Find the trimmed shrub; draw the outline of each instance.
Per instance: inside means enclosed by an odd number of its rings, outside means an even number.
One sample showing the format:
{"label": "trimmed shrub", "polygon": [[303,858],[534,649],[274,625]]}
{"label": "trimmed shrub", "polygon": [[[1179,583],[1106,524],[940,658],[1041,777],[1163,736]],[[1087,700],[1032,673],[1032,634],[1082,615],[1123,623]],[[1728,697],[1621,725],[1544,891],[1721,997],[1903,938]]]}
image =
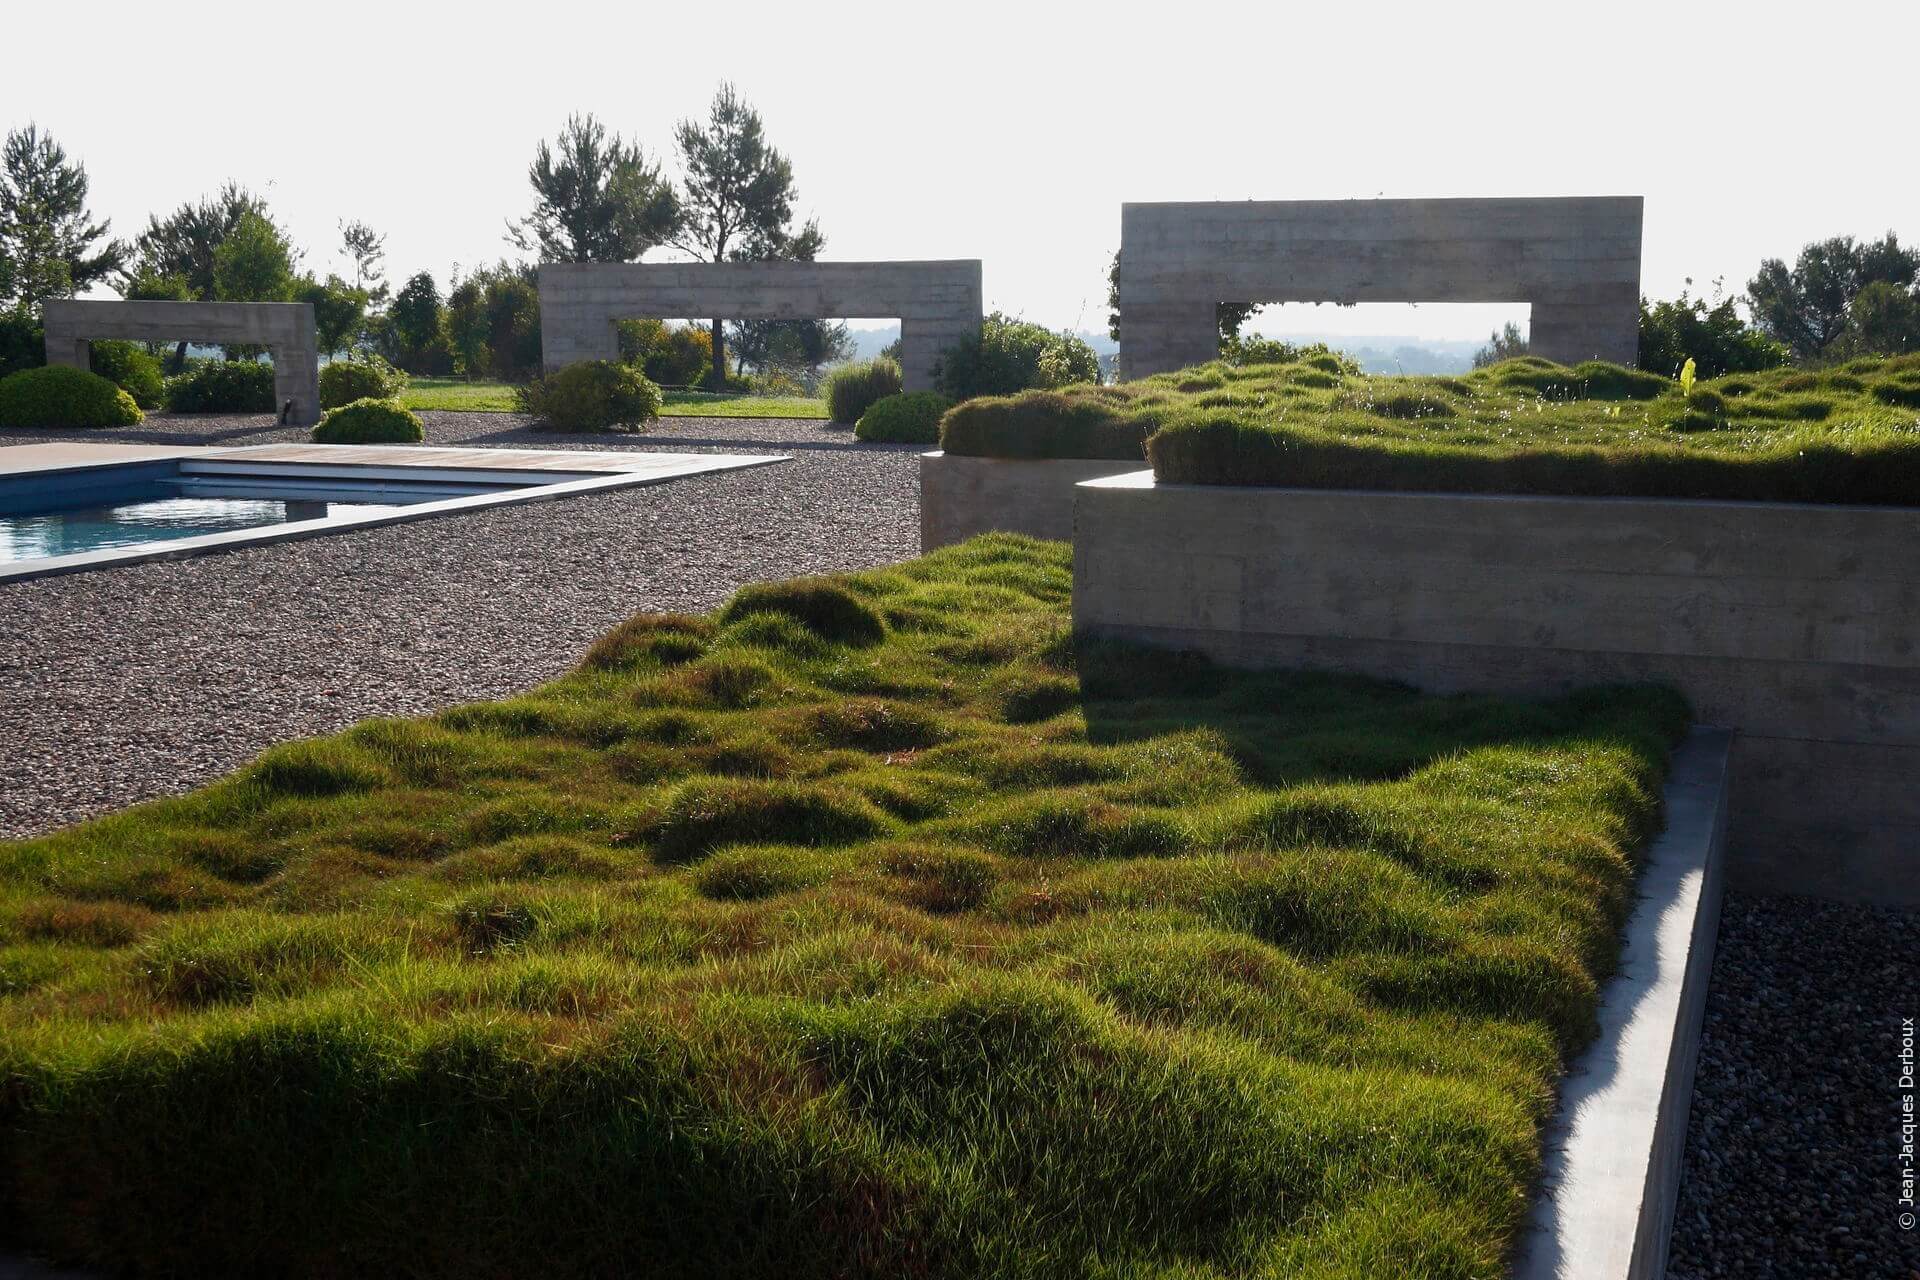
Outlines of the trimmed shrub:
{"label": "trimmed shrub", "polygon": [[[1359,377],[1363,370],[1359,362],[1342,352],[1335,351],[1324,343],[1297,345],[1280,340],[1260,337],[1243,339],[1237,336],[1222,344],[1220,359],[1236,367],[1281,364],[1309,364],[1315,369],[1330,375]],[[1315,385],[1332,385],[1328,382]]]}
{"label": "trimmed shrub", "polygon": [[272,413],[278,410],[274,395],[274,371],[272,365],[251,361],[208,360],[197,363],[186,372],[166,380],[166,404],[171,411],[182,413]]}
{"label": "trimmed shrub", "polygon": [[159,361],[134,342],[114,340],[102,340],[91,342],[90,365],[93,372],[109,379],[126,391],[140,409],[149,410],[161,408],[165,392],[164,379]]}
{"label": "trimmed shrub", "polygon": [[707,327],[695,325],[668,326],[657,319],[621,321],[618,325],[622,358],[640,367],[647,378],[661,386],[684,387],[698,384],[712,365],[712,337]]}
{"label": "trimmed shrub", "polygon": [[424,439],[420,419],[395,400],[367,397],[330,410],[312,430],[311,436],[315,442],[341,444],[416,443]]}
{"label": "trimmed shrub", "polygon": [[825,381],[823,391],[832,421],[845,426],[854,426],[871,406],[883,399],[901,393],[903,384],[900,366],[890,358],[880,357],[870,361],[849,363],[831,371]]}
{"label": "trimmed shrub", "polygon": [[921,391],[887,396],[875,402],[857,421],[855,431],[857,438],[870,442],[934,443],[938,441],[940,418],[951,406],[951,401],[937,392]]}
{"label": "trimmed shrub", "polygon": [[19,371],[0,379],[0,426],[34,428],[100,428],[137,425],[144,416],[129,394],[107,378],[88,371],[59,366],[49,366]]}
{"label": "trimmed shrub", "polygon": [[985,318],[979,336],[969,336],[944,354],[933,371],[937,388],[957,403],[977,396],[1013,394],[1026,389],[1050,389],[1080,383],[1097,383],[1100,379],[1099,359],[1085,342],[1070,334],[1051,332],[1041,326],[1011,319],[997,312]]}
{"label": "trimmed shrub", "polygon": [[958,456],[1144,460],[1144,441],[1158,424],[1150,417],[1130,415],[1121,401],[1095,396],[1072,396],[1050,391],[1030,391],[1015,396],[980,398],[955,406],[941,419],[939,440],[943,451]]}
{"label": "trimmed shrub", "polygon": [[633,367],[614,361],[583,361],[568,366],[554,374],[535,379],[515,391],[522,411],[537,419],[536,425],[549,430],[581,432],[639,430],[658,418],[663,401],[659,387]]}
{"label": "trimmed shrub", "polygon": [[331,362],[319,372],[319,404],[324,409],[333,409],[363,400],[392,400],[398,398],[408,384],[408,375],[377,355],[370,355],[365,358]]}

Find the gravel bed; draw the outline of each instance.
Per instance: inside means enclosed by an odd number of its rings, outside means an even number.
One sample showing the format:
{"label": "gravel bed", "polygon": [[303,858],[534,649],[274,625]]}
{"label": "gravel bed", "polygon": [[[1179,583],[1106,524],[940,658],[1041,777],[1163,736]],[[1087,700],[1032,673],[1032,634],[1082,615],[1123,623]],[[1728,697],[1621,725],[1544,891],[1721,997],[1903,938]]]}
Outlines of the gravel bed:
{"label": "gravel bed", "polygon": [[[181,792],[233,768],[273,743],[334,731],[371,715],[411,715],[524,690],[567,669],[597,634],[635,611],[712,609],[746,581],[872,567],[918,554],[916,447],[859,445],[847,430],[801,420],[673,419],[644,436],[558,436],[532,431],[514,414],[423,413],[428,442],[447,445],[790,453],[787,464],[524,506],[499,508],[176,561],[140,564],[0,586],[0,839],[34,834],[157,796]],[[54,438],[236,445],[306,437],[263,418],[151,417],[135,431],[83,434],[4,432],[0,444]]]}
{"label": "gravel bed", "polygon": [[1920,1275],[1920,1231],[1900,1224],[1898,1151],[1900,1140],[1897,1064],[1902,1018],[1920,1017],[1920,912],[1729,894],[1723,910],[1687,1140],[1685,1175],[1672,1240],[1669,1278],[1913,1280]]}

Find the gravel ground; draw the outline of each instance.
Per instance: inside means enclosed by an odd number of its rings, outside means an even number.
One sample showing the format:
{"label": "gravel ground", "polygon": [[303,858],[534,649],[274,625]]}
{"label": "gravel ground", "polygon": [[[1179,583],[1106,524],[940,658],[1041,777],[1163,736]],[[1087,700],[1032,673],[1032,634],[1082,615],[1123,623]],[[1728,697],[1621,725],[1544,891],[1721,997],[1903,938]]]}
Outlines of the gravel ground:
{"label": "gravel ground", "polygon": [[1669,1280],[1847,1278],[1851,1280],[1916,1280],[1920,1275],[1920,1230],[1901,1226],[1897,1065],[1902,1019],[1920,1017],[1920,913],[1792,899],[1728,895],[1722,917],[1687,1141],[1686,1169],[1672,1242]]}
{"label": "gravel ground", "polygon": [[[878,566],[918,553],[916,447],[860,445],[847,430],[801,420],[668,419],[645,436],[559,436],[532,431],[514,414],[423,413],[428,443],[447,445],[790,453],[789,463],[553,502],[489,510],[172,562],[155,562],[0,586],[0,839],[38,833],[145,799],[183,791],[233,768],[275,742],[334,731],[370,715],[417,715],[465,701],[510,695],[560,673],[607,627],[638,610],[709,610],[747,581]],[[265,418],[154,417],[113,441],[234,445],[306,438]],[[8,431],[0,443],[109,436]]]}

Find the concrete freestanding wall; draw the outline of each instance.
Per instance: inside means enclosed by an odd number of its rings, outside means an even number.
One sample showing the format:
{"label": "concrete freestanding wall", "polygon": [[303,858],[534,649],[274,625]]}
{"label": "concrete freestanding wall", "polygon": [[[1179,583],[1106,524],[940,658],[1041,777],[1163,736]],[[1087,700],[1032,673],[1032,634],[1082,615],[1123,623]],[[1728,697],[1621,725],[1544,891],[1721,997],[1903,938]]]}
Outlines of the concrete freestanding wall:
{"label": "concrete freestanding wall", "polygon": [[1120,291],[1121,371],[1133,379],[1205,362],[1217,356],[1216,304],[1292,302],[1530,302],[1531,353],[1566,364],[1596,358],[1630,365],[1636,362],[1643,200],[1639,197],[1553,198],[1152,203],[1123,204]]}
{"label": "concrete freestanding wall", "polygon": [[1680,689],[1700,723],[1734,730],[1728,884],[1738,890],[1920,905],[1920,509],[1706,501],[1571,498],[1164,485],[1144,472],[1083,483],[1076,489],[1074,623],[1089,632],[1204,653],[1228,663],[1346,670],[1406,681],[1430,690],[1546,694],[1613,681],[1660,681]]}
{"label": "concrete freestanding wall", "polygon": [[709,317],[788,320],[839,317],[898,317],[901,323],[901,366],[906,390],[931,389],[933,365],[948,347],[981,329],[983,300],[980,260],[945,261],[676,263],[660,264],[551,263],[539,267],[544,366],[550,371],[577,361],[619,357],[615,321],[632,318]]}
{"label": "concrete freestanding wall", "polygon": [[45,305],[44,323],[47,363],[86,369],[89,364],[89,342],[95,338],[161,342],[191,341],[226,344],[252,344],[268,347],[274,363],[276,409],[292,404],[289,422],[304,426],[319,421],[318,373],[319,363],[313,306],[307,303],[243,303],[237,302],[49,300]]}

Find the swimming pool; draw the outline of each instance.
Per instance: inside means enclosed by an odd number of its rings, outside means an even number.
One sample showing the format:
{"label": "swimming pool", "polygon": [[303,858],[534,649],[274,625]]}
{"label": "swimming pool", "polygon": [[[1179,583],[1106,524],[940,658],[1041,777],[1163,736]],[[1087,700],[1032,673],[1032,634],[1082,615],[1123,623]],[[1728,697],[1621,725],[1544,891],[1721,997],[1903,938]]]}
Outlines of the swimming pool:
{"label": "swimming pool", "polygon": [[170,467],[99,468],[60,482],[50,478],[34,485],[0,481],[0,565],[116,549],[292,523],[391,513],[416,504],[526,487],[525,481],[490,484],[428,480],[406,481],[198,474],[177,463]]}
{"label": "swimming pool", "polygon": [[493,505],[535,502],[785,461],[782,456],[354,446],[290,445],[148,450],[151,460],[129,459],[125,448],[56,444],[0,447],[0,583],[157,559],[168,559],[462,512]]}

